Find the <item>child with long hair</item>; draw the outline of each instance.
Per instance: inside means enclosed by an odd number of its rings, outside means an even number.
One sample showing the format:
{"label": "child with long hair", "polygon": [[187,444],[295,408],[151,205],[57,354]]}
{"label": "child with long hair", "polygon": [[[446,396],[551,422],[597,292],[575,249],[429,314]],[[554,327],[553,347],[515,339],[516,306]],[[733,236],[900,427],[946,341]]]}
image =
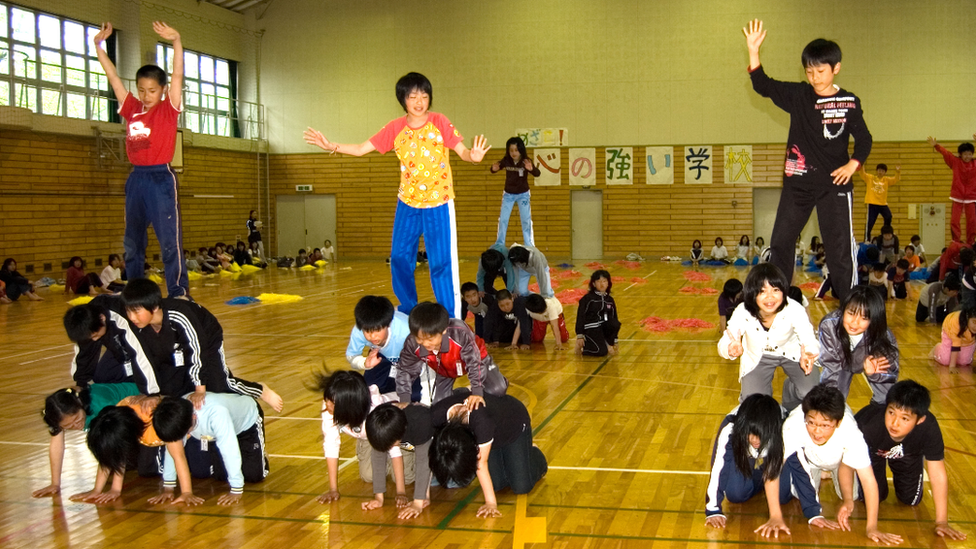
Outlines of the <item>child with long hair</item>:
{"label": "child with long hair", "polygon": [[697,266],[699,262],[703,259],[703,253],[702,244],[700,240],[697,239],[693,241],[692,248],[690,252],[690,259],[693,265]]}
{"label": "child with long hair", "polygon": [[498,225],[496,244],[505,244],[510,215],[514,204],[518,204],[523,234],[523,243],[534,246],[534,234],[531,216],[530,193],[527,176],[530,172],[535,177],[542,175],[540,170],[527,155],[525,145],[522,139],[516,136],[509,139],[506,144],[506,155],[499,161],[494,163],[490,168],[491,174],[502,170],[506,171],[506,179]]}
{"label": "child with long hair", "polygon": [[17,270],[17,262],[12,258],[6,258],[3,263],[0,269],[0,280],[6,285],[5,290],[6,294],[4,303],[9,303],[18,299],[22,295],[27,295],[30,300],[35,301],[44,301],[41,297],[36,294],[34,285],[24,277]]}
{"label": "child with long hair", "polygon": [[724,498],[734,503],[743,503],[762,491],[766,493],[770,519],[755,531],[766,537],[777,535],[780,530],[789,535],[790,531],[783,520],[780,504],[780,491],[779,478],[783,463],[784,449],[782,430],[784,411],[775,399],[768,395],[752,394],[723,419],[713,448],[711,472],[706,493],[706,525],[716,528],[725,528],[727,518],[722,512],[722,502]]}
{"label": "child with long hair", "polygon": [[86,273],[84,266],[84,260],[79,256],[74,256],[69,261],[69,266],[66,273],[65,293],[72,292],[78,295],[96,295],[105,291],[102,288],[102,282],[99,276],[94,273]]}
{"label": "child with long hair", "polygon": [[748,235],[742,235],[736,249],[737,256],[737,260],[742,260],[748,264],[751,259],[752,247]]}
{"label": "child with long hair", "polygon": [[967,366],[972,363],[974,351],[976,347],[976,307],[963,307],[960,311],[956,311],[947,315],[942,325],[942,331],[941,342],[934,347],[932,357],[940,364],[954,368],[958,365]]}
{"label": "child with long hair", "polygon": [[772,263],[762,263],[752,268],[744,283],[743,303],[737,306],[718,345],[718,352],[724,358],[732,360],[741,357],[739,379],[741,383],[740,402],[750,395],[756,393],[771,395],[773,377],[777,368],[782,368],[788,377],[783,388],[783,405],[789,410],[797,406],[803,398],[818,382],[818,376],[811,374],[819,349],[819,345],[804,307],[787,297],[789,285],[782,271]]}
{"label": "child with long hair", "polygon": [[768,248],[765,244],[765,239],[760,236],[755,239],[752,252],[753,256],[751,263],[754,265],[761,262],[765,262],[769,259],[763,257],[768,255]]}
{"label": "child with long hair", "polygon": [[838,309],[826,315],[820,323],[819,336],[821,351],[818,361],[822,369],[820,380],[822,384],[838,388],[847,400],[853,375],[864,373],[872,390],[872,402],[883,404],[889,389],[897,380],[899,372],[899,354],[896,339],[887,325],[884,299],[874,290],[866,286],[855,286],[841,302]]}
{"label": "child with long hair", "polygon": [[615,301],[611,296],[612,280],[609,272],[601,269],[593,272],[589,284],[590,291],[579,300],[576,324],[576,353],[591,356],[604,356],[608,354],[616,354],[618,350],[618,334],[621,326],[618,319]]}
{"label": "child with long hair", "polygon": [[[366,438],[365,422],[370,411],[381,404],[398,400],[396,393],[380,394],[374,385],[368,387],[360,372],[341,370],[330,374],[316,373],[314,387],[323,393],[322,421],[323,445],[329,478],[330,490],[317,499],[319,503],[325,504],[341,499],[338,487],[339,453],[341,445],[341,433],[357,439],[357,455],[359,463],[360,475],[364,482],[372,483],[374,473],[385,477],[385,471],[372,471],[371,450]],[[413,482],[413,455],[408,453],[406,461],[398,445],[389,449],[390,465],[397,487],[396,507],[403,507],[411,503],[406,494],[406,484]]]}

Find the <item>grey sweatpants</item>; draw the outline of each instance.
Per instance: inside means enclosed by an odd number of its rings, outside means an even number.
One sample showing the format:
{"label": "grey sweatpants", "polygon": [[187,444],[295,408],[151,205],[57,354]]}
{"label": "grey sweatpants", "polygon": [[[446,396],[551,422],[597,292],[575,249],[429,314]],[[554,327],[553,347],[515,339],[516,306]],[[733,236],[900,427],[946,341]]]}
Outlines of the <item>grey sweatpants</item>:
{"label": "grey sweatpants", "polygon": [[772,381],[777,368],[781,366],[788,377],[784,382],[781,404],[788,412],[800,404],[807,393],[820,382],[819,372],[813,371],[808,375],[804,373],[799,363],[784,357],[764,354],[755,368],[741,379],[740,402],[744,401],[750,394],[760,394],[772,396]]}

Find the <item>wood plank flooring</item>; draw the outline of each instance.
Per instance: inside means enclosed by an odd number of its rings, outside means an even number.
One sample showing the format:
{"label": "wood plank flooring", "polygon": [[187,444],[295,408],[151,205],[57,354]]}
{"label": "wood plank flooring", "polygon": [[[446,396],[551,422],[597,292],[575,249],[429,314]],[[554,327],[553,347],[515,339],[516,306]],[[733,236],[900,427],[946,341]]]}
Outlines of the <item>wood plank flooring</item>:
{"label": "wood plank flooring", "polygon": [[[315,501],[328,487],[319,417],[322,396],[305,388],[315,370],[346,367],[344,353],[357,299],[371,293],[392,296],[388,268],[381,262],[341,262],[311,273],[275,269],[234,279],[217,277],[191,282],[194,297],[216,314],[224,327],[227,362],[237,376],[270,384],[287,402],[282,415],[266,408],[267,447],[271,457],[271,473],[264,483],[247,486],[242,504],[221,508],[215,503],[226,484],[196,480],[194,490],[208,501],[193,508],[149,505],[146,499],[159,491],[159,480],[128,475],[121,500],[102,506],[69,502],[68,495],[91,489],[95,467],[81,433],[69,433],[61,497],[32,499],[31,491],[49,484],[48,437],[39,414],[45,395],[68,384],[72,348],[60,325],[67,298],[43,290],[44,302],[0,306],[0,515],[0,547],[201,547],[460,548],[513,546],[517,498],[507,490],[498,494],[502,518],[486,520],[474,516],[482,498],[477,484],[461,489],[432,488],[432,505],[413,521],[399,521],[389,497],[385,508],[364,513],[359,505],[371,497],[371,486],[359,480],[353,444],[344,440],[340,476],[341,501],[327,506]],[[611,274],[624,278],[613,285],[622,323],[620,355],[609,358],[579,358],[570,351],[554,351],[551,338],[527,352],[493,350],[493,356],[512,384],[510,392],[530,407],[536,442],[547,455],[551,470],[527,498],[526,514],[545,519],[546,542],[532,547],[848,547],[875,546],[863,535],[864,505],[855,510],[854,532],[824,532],[808,527],[796,501],[783,508],[793,536],[769,542],[751,532],[767,518],[762,496],[742,505],[725,504],[731,520],[723,532],[704,526],[703,504],[711,447],[721,418],[736,405],[738,364],[716,355],[717,329],[650,334],[637,324],[643,317],[700,318],[717,324],[716,295],[683,295],[682,286],[720,289],[726,277],[745,277],[745,270],[704,268],[711,282],[688,283],[684,266],[648,261],[635,271],[607,261]],[[888,313],[902,352],[902,377],[916,379],[932,390],[933,408],[944,431],[950,488],[950,518],[955,527],[970,534],[966,542],[946,542],[932,535],[934,509],[930,494],[915,509],[890,500],[881,504],[881,528],[904,536],[903,547],[976,547],[976,391],[971,368],[951,374],[927,358],[940,329],[914,324],[916,285],[910,301],[889,302]],[[297,294],[305,298],[297,304],[231,306],[224,303],[233,297],[265,292]],[[870,391],[862,378],[854,381],[849,402],[855,411],[870,401]],[[579,278],[559,281],[557,292],[581,285],[592,271],[576,261]],[[809,311],[815,323],[837,302],[812,302]],[[828,486],[822,492],[826,514],[834,515],[839,502]],[[427,270],[416,271],[422,299],[431,299]],[[475,278],[475,262],[461,263],[461,282]],[[576,306],[566,306],[566,320],[572,331]],[[777,396],[782,383],[778,375],[773,386]]]}

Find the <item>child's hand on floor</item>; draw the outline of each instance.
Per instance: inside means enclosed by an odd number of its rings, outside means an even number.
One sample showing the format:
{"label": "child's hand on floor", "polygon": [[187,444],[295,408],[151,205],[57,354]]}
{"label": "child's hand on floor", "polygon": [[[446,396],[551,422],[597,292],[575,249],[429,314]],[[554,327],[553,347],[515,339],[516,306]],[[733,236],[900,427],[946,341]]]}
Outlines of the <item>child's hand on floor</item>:
{"label": "child's hand on floor", "polygon": [[364,502],[361,505],[363,511],[366,511],[378,509],[382,507],[384,503],[384,498],[383,494],[375,494],[374,499]]}
{"label": "child's hand on floor", "polygon": [[395,504],[398,509],[404,508],[410,505],[411,501],[406,494],[402,493],[397,493],[395,500]]}
{"label": "child's hand on floor", "polygon": [[496,504],[487,504],[487,503],[480,506],[476,514],[477,517],[488,518],[497,518],[502,516],[502,513],[498,509]]}
{"label": "child's hand on floor", "polygon": [[60,486],[52,484],[31,493],[33,498],[38,498],[51,495],[56,495],[60,494]]}
{"label": "child's hand on floor", "polygon": [[172,505],[177,505],[183,503],[189,506],[198,505],[203,503],[204,499],[200,497],[196,496],[191,492],[184,491],[181,495],[172,501]]}
{"label": "child's hand on floor", "polygon": [[234,505],[240,503],[242,498],[242,494],[238,493],[228,493],[223,495],[218,499],[217,504],[221,506],[225,506]]}
{"label": "child's hand on floor", "polygon": [[489,348],[495,348],[499,347],[499,343],[497,342],[490,342],[485,345]]}
{"label": "child's hand on floor", "polygon": [[317,500],[319,503],[324,504],[340,500],[340,493],[336,490],[331,490],[318,497]]}
{"label": "child's hand on floor", "polygon": [[415,500],[409,505],[401,510],[398,515],[398,518],[406,520],[414,518],[420,514],[424,509],[430,505],[430,499],[426,499],[424,500]]}
{"label": "child's hand on floor", "polygon": [[575,349],[575,353],[578,355],[582,355],[582,353],[584,345],[584,340],[579,338],[577,339],[576,340]]}
{"label": "child's hand on floor", "polygon": [[706,525],[710,527],[720,529],[725,528],[726,522],[726,517],[722,515],[714,515],[706,518]]}
{"label": "child's hand on floor", "polygon": [[518,346],[519,350],[530,350],[531,348],[531,346],[527,344],[522,344]]}

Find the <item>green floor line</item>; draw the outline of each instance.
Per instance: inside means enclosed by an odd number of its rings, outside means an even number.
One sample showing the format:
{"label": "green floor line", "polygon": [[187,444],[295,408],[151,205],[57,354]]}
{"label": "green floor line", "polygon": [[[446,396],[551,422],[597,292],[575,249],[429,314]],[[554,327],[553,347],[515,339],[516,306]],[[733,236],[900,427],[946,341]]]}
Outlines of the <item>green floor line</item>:
{"label": "green floor line", "polygon": [[[577,537],[634,541],[698,543],[709,544],[764,546],[810,547],[825,548],[850,549],[863,549],[866,545],[847,545],[812,543],[797,543],[792,541],[790,536],[785,536],[776,541],[712,539],[680,538],[657,537],[651,536],[632,536],[605,534],[570,533],[548,532],[548,536],[555,537]],[[897,545],[898,549],[931,549],[927,547],[916,547]]]}

